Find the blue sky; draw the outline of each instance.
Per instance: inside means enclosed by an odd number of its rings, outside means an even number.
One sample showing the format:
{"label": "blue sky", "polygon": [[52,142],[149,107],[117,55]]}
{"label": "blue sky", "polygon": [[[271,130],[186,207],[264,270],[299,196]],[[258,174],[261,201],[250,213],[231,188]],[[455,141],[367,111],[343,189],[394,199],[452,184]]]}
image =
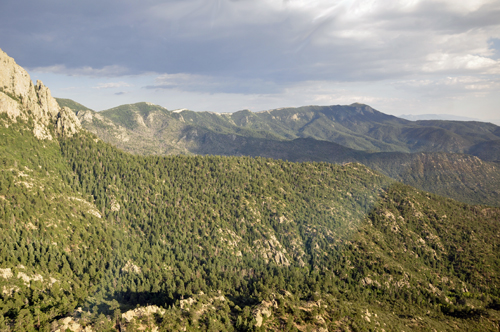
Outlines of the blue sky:
{"label": "blue sky", "polygon": [[149,101],[171,109],[186,108],[198,111],[231,112],[243,109],[257,111],[288,106],[347,104],[358,102],[369,104],[380,111],[394,115],[439,113],[471,117],[486,120],[500,119],[500,0],[483,0],[381,1],[373,0],[315,1],[293,0],[169,0],[165,1],[97,0],[78,1],[62,0],[21,0],[3,2],[0,6],[0,48],[28,70],[34,80],[40,79],[50,88],[54,96],[73,99],[95,110],[101,110],[127,103]]}

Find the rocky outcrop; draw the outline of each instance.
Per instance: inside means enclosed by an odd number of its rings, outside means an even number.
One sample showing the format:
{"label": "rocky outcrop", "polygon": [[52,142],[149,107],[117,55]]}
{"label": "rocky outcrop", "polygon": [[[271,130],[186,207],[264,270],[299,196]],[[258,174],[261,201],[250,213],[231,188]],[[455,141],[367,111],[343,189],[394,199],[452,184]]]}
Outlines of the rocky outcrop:
{"label": "rocky outcrop", "polygon": [[256,240],[254,242],[254,246],[257,252],[259,252],[264,259],[266,263],[273,261],[278,265],[289,266],[290,263],[286,255],[287,251],[276,238],[275,235],[269,235],[268,239]]}
{"label": "rocky outcrop", "polygon": [[263,323],[264,319],[264,316],[268,318],[272,315],[272,308],[274,308],[278,309],[278,305],[275,299],[274,299],[270,301],[262,301],[261,304],[256,307],[253,312],[253,315],[256,321],[255,326],[257,327],[261,327]]}
{"label": "rocky outcrop", "polygon": [[164,315],[166,311],[166,310],[159,307],[155,305],[150,305],[152,306],[141,307],[131,310],[128,311],[122,314],[122,318],[129,322],[136,319],[140,319],[148,316],[152,316],[154,314]]}
{"label": "rocky outcrop", "polygon": [[57,116],[56,125],[56,131],[59,135],[64,136],[70,137],[77,133],[82,128],[79,120],[73,111],[67,107],[63,107]]}
{"label": "rocky outcrop", "polygon": [[[0,113],[6,113],[10,120],[14,122],[19,118],[26,120],[30,118],[33,119],[34,125],[33,131],[35,136],[39,139],[52,139],[54,135],[67,136],[71,136],[78,132],[81,128],[80,122],[71,110],[65,108],[61,109],[56,101],[52,96],[50,90],[40,80],[34,85],[28,73],[4,52],[0,49]],[[52,123],[57,130],[51,132],[49,127]]]}
{"label": "rocky outcrop", "polygon": [[141,268],[133,263],[130,259],[122,269],[123,272],[134,273],[138,274],[141,273]]}

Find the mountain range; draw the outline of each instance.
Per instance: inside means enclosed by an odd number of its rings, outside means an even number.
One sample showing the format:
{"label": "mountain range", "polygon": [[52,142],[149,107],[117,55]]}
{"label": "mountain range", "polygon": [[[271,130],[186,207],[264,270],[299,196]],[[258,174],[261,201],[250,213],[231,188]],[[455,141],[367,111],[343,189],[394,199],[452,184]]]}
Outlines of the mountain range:
{"label": "mountain range", "polygon": [[[340,156],[362,158],[376,154],[381,165],[396,170],[404,166],[392,157],[402,155],[416,181],[429,174],[441,180],[449,166],[458,162],[453,151],[406,153],[398,150],[403,145],[360,134],[386,125],[363,122],[364,117],[382,118],[400,127],[412,125],[360,105],[327,108],[333,113],[339,107],[348,121],[335,135],[354,138],[355,143],[388,146],[396,150],[368,152],[318,138],[333,137],[327,130],[326,121],[312,121],[308,130],[325,128],[314,136],[285,137],[305,127],[294,126],[292,118],[267,120],[271,112],[254,114],[245,110],[232,116],[184,111],[168,111],[156,105],[138,104],[98,113],[87,110],[75,113],[69,108],[81,106],[71,101],[56,101],[42,83],[33,84],[26,71],[0,50],[0,300],[0,331],[261,331],[498,331],[500,324],[500,208],[463,203],[402,184],[356,161],[341,164],[322,161],[291,162],[276,157],[203,155],[202,149],[242,151],[238,144],[253,152],[266,145],[268,153],[277,153],[288,147],[326,145]],[[490,164],[475,156],[461,155],[463,166],[473,173]],[[495,128],[476,124],[486,130],[480,138],[463,135],[472,147],[494,136]],[[440,166],[433,175],[422,170],[439,159]],[[129,143],[131,154],[105,141]],[[433,131],[452,133],[446,122]],[[307,156],[308,150],[288,151],[288,155]],[[89,122],[99,135],[85,129]]]}
{"label": "mountain range", "polygon": [[285,108],[256,113],[245,110],[233,113],[222,114],[184,110],[170,111],[160,106],[149,103],[140,103],[121,106],[98,113],[72,101],[57,99],[61,106],[68,106],[75,111],[84,128],[94,133],[107,142],[131,153],[165,155],[178,154],[195,155],[259,156],[292,161],[321,161],[337,163],[359,162],[390,177],[421,189],[469,203],[499,206],[500,202],[500,133],[500,127],[490,123],[434,120],[422,121],[409,121],[379,112],[366,105],[356,104],[348,106],[312,106],[296,108]]}

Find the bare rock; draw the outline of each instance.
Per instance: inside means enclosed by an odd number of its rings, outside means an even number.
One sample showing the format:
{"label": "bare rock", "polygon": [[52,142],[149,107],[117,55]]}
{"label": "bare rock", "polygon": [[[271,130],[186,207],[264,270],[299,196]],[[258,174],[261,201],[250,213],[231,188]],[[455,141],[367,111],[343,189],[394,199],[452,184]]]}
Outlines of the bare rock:
{"label": "bare rock", "polygon": [[81,124],[79,120],[73,111],[67,107],[63,107],[57,115],[56,126],[57,133],[62,136],[71,137],[82,129]]}
{"label": "bare rock", "polygon": [[1,276],[6,279],[12,278],[13,276],[13,274],[11,268],[6,268],[4,269],[0,269],[0,276]]}
{"label": "bare rock", "polygon": [[34,136],[41,140],[50,140],[53,138],[49,128],[50,124],[54,124],[58,135],[70,137],[82,129],[80,122],[73,112],[67,108],[61,109],[56,101],[52,96],[50,90],[41,81],[37,81],[36,86],[33,83],[28,73],[4,52],[0,49],[0,113],[6,113],[13,123],[18,118],[26,120],[30,117],[34,123]]}

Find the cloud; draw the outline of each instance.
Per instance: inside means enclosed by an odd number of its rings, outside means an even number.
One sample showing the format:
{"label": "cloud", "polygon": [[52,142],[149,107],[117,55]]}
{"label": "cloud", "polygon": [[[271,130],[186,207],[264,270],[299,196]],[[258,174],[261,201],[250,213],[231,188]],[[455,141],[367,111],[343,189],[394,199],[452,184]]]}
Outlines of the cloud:
{"label": "cloud", "polygon": [[[341,87],[333,88],[337,83],[343,85],[375,83],[390,85],[399,91],[445,98],[456,96],[459,92],[466,95],[490,92],[499,76],[500,2],[495,0],[397,0],[388,2],[380,0],[154,0],[143,1],[121,0],[89,0],[84,2],[60,0],[43,1],[26,0],[6,2],[0,13],[0,46],[21,65],[35,72],[94,78],[113,78],[120,81],[133,82],[121,77],[156,72],[156,81],[132,84],[145,93],[179,91],[215,94],[247,95],[251,101],[258,96],[272,102],[277,94],[289,96],[288,91],[297,91],[297,98],[279,99],[290,103],[311,102],[341,102],[342,98],[378,103],[395,101],[388,95],[378,98],[375,94],[358,90],[336,96],[332,91],[342,91]],[[458,82],[452,85],[447,77],[478,79],[475,83]],[[92,84],[98,88],[120,88],[111,84],[101,86]],[[310,87],[324,88],[321,93]],[[310,94],[298,93],[307,90]]]}
{"label": "cloud", "polygon": [[263,94],[275,94],[283,91],[283,88],[271,81],[267,81],[258,79],[252,79],[240,80],[230,77],[223,78],[219,77],[180,73],[182,74],[164,74],[156,77],[154,84],[144,86],[145,89],[153,90],[170,89],[174,89],[192,92],[195,91],[210,93],[224,93]]}
{"label": "cloud", "polygon": [[96,86],[92,88],[96,89],[104,89],[117,88],[128,87],[132,87],[132,85],[128,83],[120,81],[121,82],[114,82],[100,83]]}
{"label": "cloud", "polygon": [[392,84],[397,89],[416,92],[417,91],[421,96],[435,100],[440,99],[464,99],[472,97],[477,98],[484,97],[489,94],[496,94],[500,89],[500,79],[498,78],[481,77],[473,76],[459,76],[457,77],[449,77],[428,79],[404,80],[399,81]]}
{"label": "cloud", "polygon": [[29,68],[31,72],[40,73],[44,73],[61,74],[71,76],[77,76],[100,77],[116,77],[125,75],[130,71],[123,67],[117,65],[113,65],[105,66],[101,68],[93,68],[88,66],[84,67],[76,68],[69,68],[62,64],[49,66]]}
{"label": "cloud", "polygon": [[454,55],[439,53],[435,54],[430,54],[427,58],[428,63],[423,65],[423,71],[426,72],[453,71],[476,71],[486,73],[496,74],[500,73],[500,62],[489,58],[470,54],[464,55]]}
{"label": "cloud", "polygon": [[[456,57],[475,55],[486,57],[491,50],[487,40],[500,37],[498,17],[500,10],[498,1],[417,1],[361,1],[357,0],[337,1],[273,1],[269,0],[237,1],[215,0],[151,1],[138,3],[133,1],[90,1],[84,5],[57,0],[42,4],[29,0],[17,5],[10,3],[0,16],[2,31],[11,32],[3,37],[7,46],[15,44],[14,50],[27,50],[36,56],[20,55],[29,68],[63,66],[59,71],[74,75],[120,75],[152,71],[162,73],[263,78],[281,82],[330,77],[337,80],[384,79],[388,76],[403,75],[421,70],[432,54],[441,53]],[[28,20],[38,25],[36,31],[25,25]]]}

